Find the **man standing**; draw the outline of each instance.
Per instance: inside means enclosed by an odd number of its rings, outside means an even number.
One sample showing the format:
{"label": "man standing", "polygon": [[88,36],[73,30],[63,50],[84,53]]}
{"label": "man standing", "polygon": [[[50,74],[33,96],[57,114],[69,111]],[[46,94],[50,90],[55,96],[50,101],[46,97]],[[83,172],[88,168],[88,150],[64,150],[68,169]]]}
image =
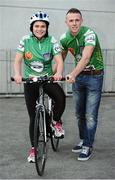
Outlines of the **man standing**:
{"label": "man standing", "polygon": [[69,51],[74,56],[75,60],[75,68],[67,75],[67,79],[68,83],[72,83],[72,87],[73,95],[75,102],[75,111],[76,117],[78,121],[79,135],[81,140],[79,144],[75,146],[72,150],[72,152],[80,152],[79,157],[78,155],[78,160],[84,161],[89,159],[92,153],[93,146],[97,125],[98,112],[101,98],[104,70],[103,59],[101,50],[98,38],[95,32],[90,28],[85,26],[81,26],[83,21],[81,12],[77,9],[76,8],[72,8],[67,12],[66,17],[66,23],[67,25],[69,30],[61,36],[60,41],[62,47],[62,51],[63,59],[65,59],[68,52]]}

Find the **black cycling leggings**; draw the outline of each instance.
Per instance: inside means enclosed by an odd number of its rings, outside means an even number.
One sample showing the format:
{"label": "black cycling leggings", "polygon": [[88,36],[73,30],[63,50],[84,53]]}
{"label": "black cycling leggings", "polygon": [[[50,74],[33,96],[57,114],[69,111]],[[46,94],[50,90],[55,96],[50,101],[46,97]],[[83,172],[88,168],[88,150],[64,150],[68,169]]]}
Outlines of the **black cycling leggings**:
{"label": "black cycling leggings", "polygon": [[[28,112],[30,118],[29,131],[31,144],[32,146],[34,145],[33,141],[34,137],[34,129],[35,115],[35,111],[36,101],[39,95],[39,84],[24,84],[24,91],[26,104]],[[56,83],[51,83],[53,84],[44,84],[44,92],[50,97],[54,100],[55,104],[54,105],[54,112],[53,110],[54,117],[53,117],[55,121],[57,121],[61,120],[61,117],[65,109],[65,105],[66,101],[65,94],[63,90],[60,86],[60,85]]]}

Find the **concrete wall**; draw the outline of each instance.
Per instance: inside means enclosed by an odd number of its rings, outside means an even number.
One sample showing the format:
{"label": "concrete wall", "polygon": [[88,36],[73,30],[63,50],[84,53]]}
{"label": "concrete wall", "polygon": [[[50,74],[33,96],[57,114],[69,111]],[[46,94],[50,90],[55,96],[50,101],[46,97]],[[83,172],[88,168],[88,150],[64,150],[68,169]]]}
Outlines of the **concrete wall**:
{"label": "concrete wall", "polygon": [[101,44],[102,48],[107,49],[114,49],[115,47],[115,0],[57,0],[59,1],[51,0],[17,0],[0,0],[0,49],[15,49],[21,37],[26,34],[29,33],[29,20],[32,14],[37,11],[39,10],[43,10],[47,12],[49,14],[51,23],[50,24],[50,33],[54,35],[58,39],[62,33],[66,30],[65,19],[65,14],[69,8],[74,7],[78,8],[82,11],[84,19],[84,25],[87,25],[92,27],[97,33],[101,42]]}

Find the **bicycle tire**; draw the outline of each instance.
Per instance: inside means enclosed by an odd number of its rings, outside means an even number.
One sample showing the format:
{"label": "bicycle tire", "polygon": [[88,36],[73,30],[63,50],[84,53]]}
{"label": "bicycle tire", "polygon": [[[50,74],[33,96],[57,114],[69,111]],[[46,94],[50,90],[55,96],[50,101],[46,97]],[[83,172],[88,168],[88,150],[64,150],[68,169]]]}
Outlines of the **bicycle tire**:
{"label": "bicycle tire", "polygon": [[38,109],[36,113],[35,121],[34,132],[34,140],[35,156],[35,164],[38,175],[42,176],[44,172],[45,166],[47,155],[47,150],[45,138],[44,125],[44,111],[43,111],[39,109]]}
{"label": "bicycle tire", "polygon": [[54,133],[53,134],[52,130],[50,130],[50,136],[51,144],[53,151],[56,151],[54,152],[58,151],[59,145],[59,138],[55,138]]}
{"label": "bicycle tire", "polygon": [[59,138],[57,138],[54,136],[54,132],[51,127],[51,124],[53,120],[53,110],[55,102],[54,101],[50,99],[50,101],[48,105],[48,110],[46,110],[46,118],[47,122],[46,120],[47,128],[47,132],[50,133],[50,138],[51,144],[53,151],[57,151],[59,146]]}

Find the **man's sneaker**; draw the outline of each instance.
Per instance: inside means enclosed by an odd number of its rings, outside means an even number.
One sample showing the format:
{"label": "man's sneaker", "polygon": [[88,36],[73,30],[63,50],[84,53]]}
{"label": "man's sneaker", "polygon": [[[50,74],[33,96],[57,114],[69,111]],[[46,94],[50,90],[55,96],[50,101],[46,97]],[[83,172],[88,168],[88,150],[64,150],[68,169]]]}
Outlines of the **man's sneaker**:
{"label": "man's sneaker", "polygon": [[35,163],[35,150],[33,146],[29,152],[28,161],[30,163]]}
{"label": "man's sneaker", "polygon": [[54,134],[54,137],[57,138],[64,138],[64,135],[65,133],[62,127],[62,124],[60,122],[54,121],[53,122],[51,125],[52,130]]}
{"label": "man's sneaker", "polygon": [[80,154],[79,155],[78,160],[80,161],[84,161],[88,160],[91,156],[92,150],[92,148],[85,146],[83,146]]}
{"label": "man's sneaker", "polygon": [[83,140],[81,140],[74,148],[73,146],[72,152],[76,153],[81,152],[83,143]]}

